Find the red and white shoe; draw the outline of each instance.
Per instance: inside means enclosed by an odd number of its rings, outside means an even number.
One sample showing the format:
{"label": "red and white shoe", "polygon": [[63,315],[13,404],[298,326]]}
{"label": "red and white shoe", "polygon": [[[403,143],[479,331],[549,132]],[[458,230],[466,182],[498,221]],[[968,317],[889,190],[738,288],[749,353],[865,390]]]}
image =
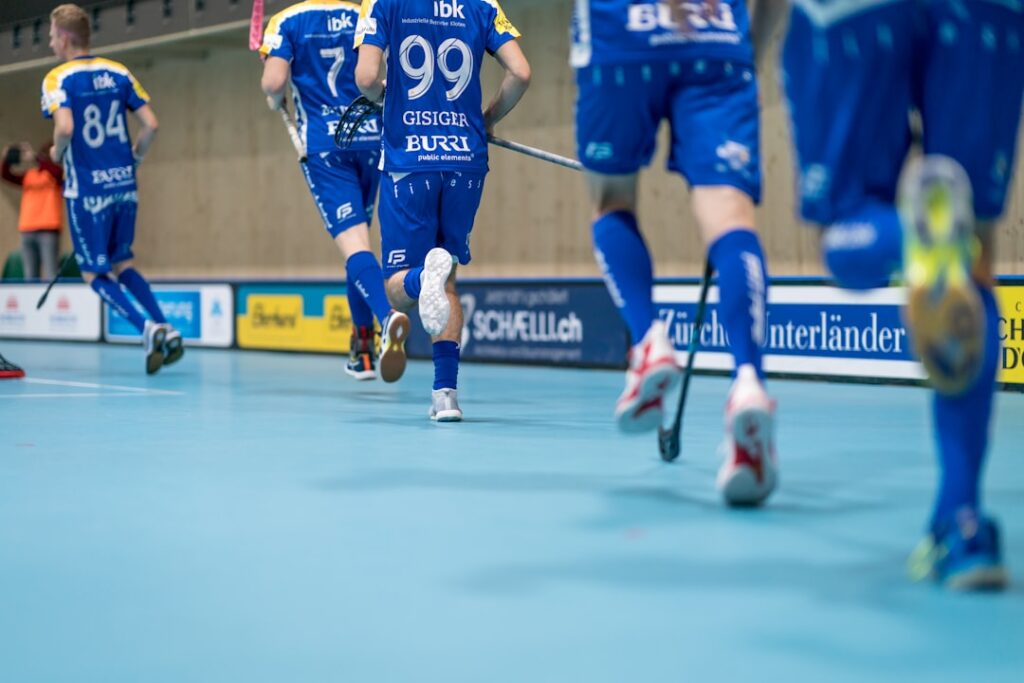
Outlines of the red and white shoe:
{"label": "red and white shoe", "polygon": [[726,435],[724,444],[725,460],[718,473],[717,486],[727,504],[734,506],[757,506],[764,502],[776,487],[778,472],[774,442],[774,423],[775,403],[767,394],[754,368],[748,364],[739,369],[727,402],[725,416]]}
{"label": "red and white shoe", "polygon": [[642,340],[631,349],[629,367],[626,374],[626,386],[616,405],[615,418],[620,430],[627,433],[637,433],[654,430],[661,426],[663,418],[663,398],[679,381],[681,373],[675,361],[675,351],[668,337],[665,324],[659,320],[653,323]]}

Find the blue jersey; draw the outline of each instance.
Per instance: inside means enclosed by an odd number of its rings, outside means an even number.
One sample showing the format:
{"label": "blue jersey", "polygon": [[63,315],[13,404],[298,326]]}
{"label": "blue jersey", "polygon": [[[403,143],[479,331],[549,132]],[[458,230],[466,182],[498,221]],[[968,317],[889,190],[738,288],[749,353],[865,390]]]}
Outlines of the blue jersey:
{"label": "blue jersey", "polygon": [[482,95],[479,75],[484,52],[494,53],[504,44],[520,35],[504,14],[496,0],[364,0],[355,45],[372,45],[387,51],[388,80],[384,108],[383,170],[391,172],[442,171],[486,171],[488,166],[487,138],[482,111]]}
{"label": "blue jersey", "polygon": [[[360,8],[358,4],[339,0],[306,0],[290,7],[272,17],[266,28],[261,54],[281,58],[290,62],[292,88],[298,129],[309,154],[335,150],[333,140],[343,108],[360,95],[354,79],[357,56],[353,43]],[[354,150],[377,150],[380,145],[380,118],[372,117],[360,128],[350,148]]]}
{"label": "blue jersey", "polygon": [[576,0],[572,28],[572,66],[576,68],[598,65],[661,61],[683,61],[701,59],[718,59],[748,65],[753,65],[753,50],[749,33],[749,19],[745,0],[719,0],[716,13],[710,15],[710,7],[702,2],[678,2],[684,26],[677,23],[668,4],[657,0]]}
{"label": "blue jersey", "polygon": [[136,188],[135,165],[124,112],[136,110],[149,102],[149,96],[125,66],[115,61],[89,56],[83,56],[67,62],[51,70],[44,79],[42,89],[42,111],[48,119],[60,108],[68,108],[73,115],[74,129],[71,143],[65,155],[65,181],[64,194],[66,198],[91,197],[134,192]]}

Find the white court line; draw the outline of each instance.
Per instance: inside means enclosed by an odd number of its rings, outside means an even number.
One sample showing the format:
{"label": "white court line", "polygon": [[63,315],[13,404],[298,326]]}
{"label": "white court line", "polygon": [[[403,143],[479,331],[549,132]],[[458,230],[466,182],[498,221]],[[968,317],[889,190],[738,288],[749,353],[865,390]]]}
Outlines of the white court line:
{"label": "white court line", "polygon": [[139,393],[104,393],[96,392],[94,393],[50,393],[28,394],[0,394],[0,399],[46,398],[74,398],[121,397],[139,397]]}
{"label": "white court line", "polygon": [[34,378],[23,378],[22,381],[28,383],[77,388],[96,389],[104,389],[123,392],[131,392],[141,394],[146,394],[176,396],[183,395],[184,392],[177,391],[153,389],[115,385],[111,385],[83,382]]}

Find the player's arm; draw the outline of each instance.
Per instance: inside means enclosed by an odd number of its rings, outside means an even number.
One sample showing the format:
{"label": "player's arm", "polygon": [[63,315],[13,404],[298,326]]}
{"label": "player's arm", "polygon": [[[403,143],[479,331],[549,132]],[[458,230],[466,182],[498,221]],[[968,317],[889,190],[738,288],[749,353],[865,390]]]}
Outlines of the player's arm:
{"label": "player's arm", "polygon": [[508,114],[519,102],[529,87],[531,76],[531,67],[517,41],[511,40],[502,45],[495,53],[495,58],[504,70],[505,74],[498,92],[484,111],[484,118],[487,131],[491,132],[494,126]]}
{"label": "player's arm", "polygon": [[765,57],[769,43],[785,17],[789,0],[752,0],[751,35],[754,46],[756,60],[760,64]]}
{"label": "player's arm", "polygon": [[263,75],[261,79],[261,87],[267,98],[267,103],[271,110],[275,111],[281,108],[290,76],[290,62],[283,58],[275,56],[269,56],[264,63]]}
{"label": "player's arm", "polygon": [[140,107],[133,112],[140,124],[140,126],[132,152],[137,163],[141,163],[148,151],[156,135],[159,126],[158,121],[151,106],[147,104]]}
{"label": "player's arm", "polygon": [[74,121],[72,111],[66,107],[60,107],[53,112],[54,128],[54,157],[56,161],[61,162],[67,149],[71,142],[74,131]]}
{"label": "player's arm", "polygon": [[384,52],[379,46],[363,43],[358,49],[359,56],[355,72],[356,83],[363,95],[372,102],[378,103],[382,100],[385,87],[385,82],[383,70]]}

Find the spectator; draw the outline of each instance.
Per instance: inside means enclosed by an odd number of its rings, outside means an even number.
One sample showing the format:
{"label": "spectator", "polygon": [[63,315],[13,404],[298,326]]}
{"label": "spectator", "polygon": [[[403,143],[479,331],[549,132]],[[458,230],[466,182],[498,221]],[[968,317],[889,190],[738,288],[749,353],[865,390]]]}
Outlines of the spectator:
{"label": "spectator", "polygon": [[[63,223],[63,201],[62,197],[63,169],[52,160],[50,154],[53,144],[47,141],[37,154],[28,143],[4,148],[0,162],[0,176],[6,181],[23,189],[20,207],[19,227],[22,237],[22,256],[25,280],[42,278],[48,280],[56,276],[59,262],[60,231]],[[24,172],[18,172],[13,169],[18,166],[25,168]]]}

